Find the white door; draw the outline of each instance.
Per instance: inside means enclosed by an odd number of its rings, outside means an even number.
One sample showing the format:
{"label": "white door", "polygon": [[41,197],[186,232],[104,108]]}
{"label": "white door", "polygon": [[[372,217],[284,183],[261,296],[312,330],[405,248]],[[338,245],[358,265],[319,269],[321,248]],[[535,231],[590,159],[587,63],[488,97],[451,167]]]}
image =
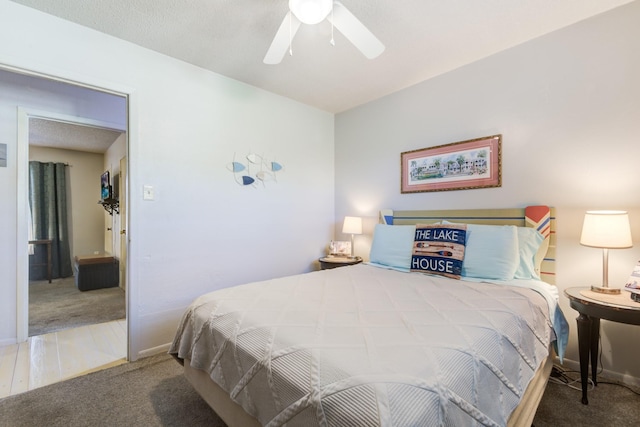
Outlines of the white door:
{"label": "white door", "polygon": [[127,250],[127,236],[126,232],[127,222],[126,198],[127,192],[127,158],[123,157],[120,161],[119,188],[119,194],[120,228],[119,232],[120,240],[119,242],[120,246],[120,254],[119,265],[120,273],[119,278],[120,287],[126,290],[126,272]]}
{"label": "white door", "polygon": [[113,241],[113,228],[114,220],[112,215],[105,211],[104,214],[104,229],[105,227],[104,236],[104,253],[109,254],[114,254]]}

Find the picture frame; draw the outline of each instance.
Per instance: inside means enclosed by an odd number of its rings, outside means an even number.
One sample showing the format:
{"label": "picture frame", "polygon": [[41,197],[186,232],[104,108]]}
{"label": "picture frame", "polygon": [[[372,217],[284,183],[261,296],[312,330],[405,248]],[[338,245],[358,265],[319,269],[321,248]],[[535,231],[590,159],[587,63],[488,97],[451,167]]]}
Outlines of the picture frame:
{"label": "picture frame", "polygon": [[625,290],[636,294],[640,294],[640,260],[638,262],[632,271],[630,276],[625,285]]}
{"label": "picture frame", "polygon": [[502,183],[501,162],[501,149],[502,135],[498,134],[479,138],[409,151],[401,153],[401,193],[408,193],[442,191],[477,189],[495,187],[501,187]]}
{"label": "picture frame", "polygon": [[351,257],[351,241],[334,241],[332,240],[329,245],[329,256],[347,257]]}
{"label": "picture frame", "polygon": [[105,171],[101,176],[101,200],[106,200],[111,198],[110,176],[110,175],[109,171]]}

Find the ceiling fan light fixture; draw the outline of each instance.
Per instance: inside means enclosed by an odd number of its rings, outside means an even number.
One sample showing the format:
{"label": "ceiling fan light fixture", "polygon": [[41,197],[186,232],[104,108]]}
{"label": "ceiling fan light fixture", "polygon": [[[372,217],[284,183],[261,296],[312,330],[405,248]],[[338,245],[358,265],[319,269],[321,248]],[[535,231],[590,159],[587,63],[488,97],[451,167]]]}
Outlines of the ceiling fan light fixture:
{"label": "ceiling fan light fixture", "polygon": [[316,24],[326,19],[331,23],[332,38],[330,42],[334,46],[333,31],[334,27],[368,59],[377,58],[386,48],[365,25],[361,22],[338,0],[289,0],[289,10],[280,25],[263,60],[264,64],[279,64],[288,50],[291,55],[291,43],[302,23],[310,25]]}
{"label": "ceiling fan light fixture", "polygon": [[332,10],[333,0],[289,0],[289,7],[292,13],[303,23],[311,25],[319,23],[325,19]]}

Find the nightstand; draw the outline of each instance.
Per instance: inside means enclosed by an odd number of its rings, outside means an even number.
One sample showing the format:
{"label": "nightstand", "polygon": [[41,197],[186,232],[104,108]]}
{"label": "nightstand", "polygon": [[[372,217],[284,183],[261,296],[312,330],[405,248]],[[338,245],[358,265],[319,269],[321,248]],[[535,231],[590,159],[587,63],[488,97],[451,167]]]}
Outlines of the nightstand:
{"label": "nightstand", "polygon": [[563,293],[570,299],[570,306],[579,312],[577,322],[580,368],[582,388],[582,404],[588,404],[587,391],[589,358],[591,363],[592,377],[593,384],[597,385],[596,377],[598,358],[598,348],[600,325],[600,319],[603,319],[626,324],[640,325],[640,303],[631,300],[629,292],[623,290],[620,294],[605,294],[593,292],[587,287],[575,287],[566,289]]}
{"label": "nightstand", "polygon": [[355,258],[348,257],[328,256],[319,259],[320,265],[322,270],[330,269],[347,266],[358,264],[362,262],[362,257],[353,257]]}

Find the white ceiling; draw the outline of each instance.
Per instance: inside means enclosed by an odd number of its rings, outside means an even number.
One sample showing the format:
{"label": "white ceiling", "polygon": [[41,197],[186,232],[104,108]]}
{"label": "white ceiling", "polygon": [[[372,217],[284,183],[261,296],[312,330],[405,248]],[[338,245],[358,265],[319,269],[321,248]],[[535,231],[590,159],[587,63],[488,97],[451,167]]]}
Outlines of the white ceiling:
{"label": "white ceiling", "polygon": [[35,118],[29,119],[29,145],[71,150],[98,153],[105,153],[108,149],[123,132],[96,127],[74,124],[51,120]]}
{"label": "white ceiling", "polygon": [[341,112],[391,93],[626,3],[631,0],[341,0],[344,5],[369,28],[387,48],[377,59],[368,60],[338,33],[335,47],[330,45],[330,24],[326,21],[313,26],[302,25],[293,41],[293,56],[286,55],[281,64],[265,65],[262,60],[279,26],[288,10],[288,0],[12,0],[19,3],[100,31],[235,79],[331,112]]}

